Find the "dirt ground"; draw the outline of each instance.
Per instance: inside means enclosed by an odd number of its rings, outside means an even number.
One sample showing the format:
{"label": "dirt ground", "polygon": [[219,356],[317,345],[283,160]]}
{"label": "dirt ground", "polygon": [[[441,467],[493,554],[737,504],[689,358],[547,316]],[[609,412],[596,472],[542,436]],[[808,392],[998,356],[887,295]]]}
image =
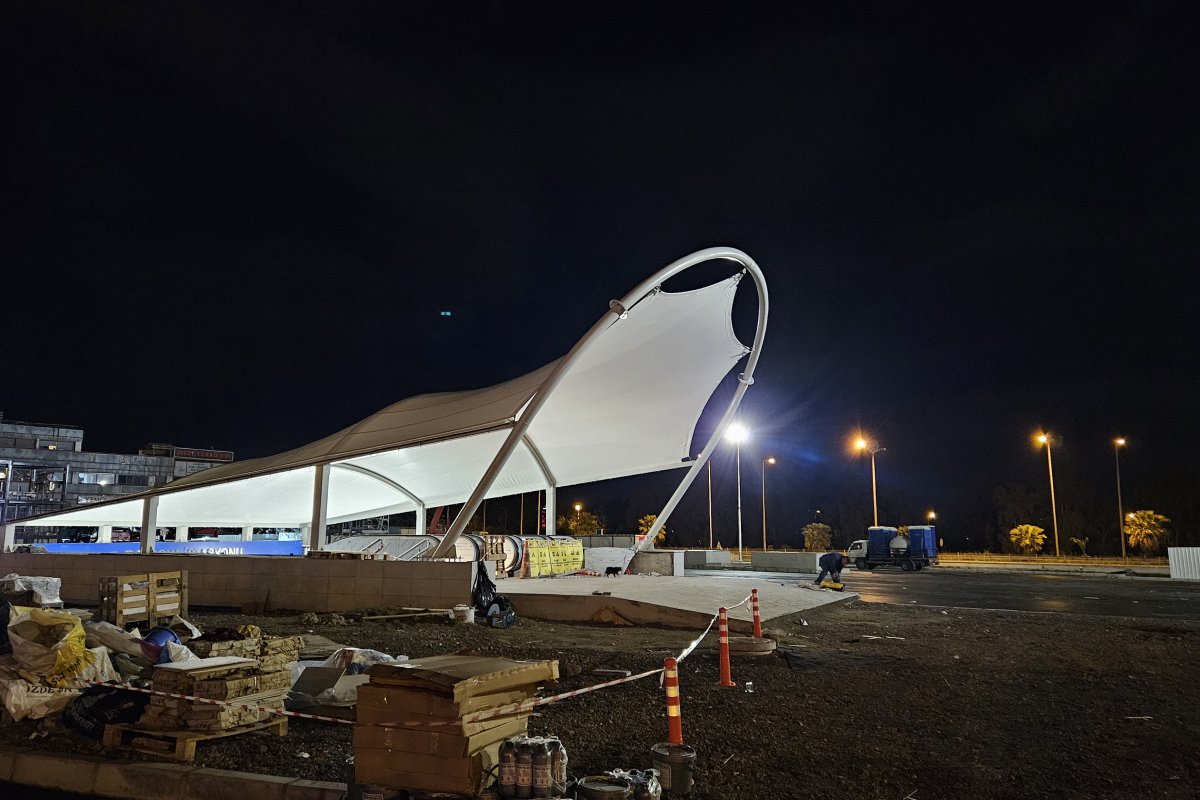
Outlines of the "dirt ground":
{"label": "dirt ground", "polygon": [[[902,607],[858,602],[809,612],[769,623],[781,640],[781,655],[734,660],[735,689],[719,688],[713,636],[680,667],[684,738],[699,751],[695,799],[758,800],[762,798],[887,798],[891,800],[1135,797],[1195,798],[1200,779],[1200,720],[1196,684],[1200,671],[1200,622],[1159,622],[1122,618]],[[648,628],[609,628],[522,620],[509,631],[423,620],[301,625],[298,617],[195,613],[191,619],[203,628],[254,621],[270,634],[316,633],[347,644],[417,657],[469,649],[485,654],[561,661],[560,691],[607,680],[594,669],[651,670],[691,640],[695,632]],[[549,705],[530,721],[533,732],[560,735],[568,751],[572,775],[650,767],[650,746],[667,738],[664,705],[657,679],[648,679]],[[345,780],[345,760],[351,753],[349,727],[293,719],[287,738],[253,734],[200,744],[197,765],[327,780]],[[0,741],[97,753],[98,746],[58,731],[30,743],[36,724],[0,726]]]}

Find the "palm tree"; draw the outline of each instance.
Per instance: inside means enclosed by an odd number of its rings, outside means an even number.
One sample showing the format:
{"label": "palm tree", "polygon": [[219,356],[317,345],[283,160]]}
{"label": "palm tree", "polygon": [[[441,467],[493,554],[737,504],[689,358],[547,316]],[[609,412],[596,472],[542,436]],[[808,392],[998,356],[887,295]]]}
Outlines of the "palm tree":
{"label": "palm tree", "polygon": [[1046,539],[1043,528],[1029,524],[1021,524],[1009,530],[1009,537],[1014,546],[1021,552],[1027,554],[1037,554],[1042,548]]}
{"label": "palm tree", "polygon": [[1145,556],[1157,552],[1166,533],[1166,525],[1170,522],[1168,518],[1151,510],[1140,510],[1126,514],[1124,533],[1131,548],[1139,549]]}

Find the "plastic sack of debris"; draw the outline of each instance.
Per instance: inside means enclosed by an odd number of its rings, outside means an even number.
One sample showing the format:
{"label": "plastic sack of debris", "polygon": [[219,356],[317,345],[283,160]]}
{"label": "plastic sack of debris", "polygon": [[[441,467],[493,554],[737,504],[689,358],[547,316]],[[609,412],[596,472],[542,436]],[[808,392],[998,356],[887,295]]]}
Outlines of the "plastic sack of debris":
{"label": "plastic sack of debris", "polygon": [[59,713],[76,697],[82,693],[79,689],[67,687],[56,687],[28,681],[18,677],[0,677],[0,704],[8,715],[18,722],[24,719],[39,719]]}
{"label": "plastic sack of debris", "polygon": [[482,562],[477,567],[477,573],[472,592],[473,604],[478,611],[483,612],[493,603],[497,588],[495,583],[491,580]]}
{"label": "plastic sack of debris", "polygon": [[0,656],[11,654],[11,646],[9,640],[7,631],[11,608],[10,604],[2,598],[0,598]]}
{"label": "plastic sack of debris", "polygon": [[143,657],[142,638],[137,632],[127,632],[121,628],[109,622],[99,621],[83,623],[87,647],[103,646],[115,652],[122,653],[135,658]]}
{"label": "plastic sack of debris", "polygon": [[200,630],[195,626],[186,620],[176,615],[170,621],[166,627],[178,636],[181,643],[185,643],[191,639],[198,638],[202,635]]}
{"label": "plastic sack of debris", "polygon": [[63,604],[60,598],[61,579],[57,577],[23,576],[11,573],[0,579],[0,595],[14,605],[32,607],[46,607],[61,608]]}
{"label": "plastic sack of debris", "polygon": [[133,723],[138,720],[149,703],[150,697],[144,694],[106,685],[96,685],[90,687],[77,697],[71,700],[64,710],[63,721],[67,726],[95,739],[100,739],[107,724]]}
{"label": "plastic sack of debris", "polygon": [[340,667],[345,670],[345,674],[354,675],[363,673],[370,667],[376,664],[390,664],[408,660],[407,656],[394,657],[384,653],[370,649],[352,648],[341,648],[329,656],[321,665],[327,667]]}
{"label": "plastic sack of debris", "polygon": [[96,654],[86,647],[84,629],[78,617],[66,611],[13,606],[7,630],[12,648],[12,653],[22,670],[58,684],[79,676],[95,665]]}

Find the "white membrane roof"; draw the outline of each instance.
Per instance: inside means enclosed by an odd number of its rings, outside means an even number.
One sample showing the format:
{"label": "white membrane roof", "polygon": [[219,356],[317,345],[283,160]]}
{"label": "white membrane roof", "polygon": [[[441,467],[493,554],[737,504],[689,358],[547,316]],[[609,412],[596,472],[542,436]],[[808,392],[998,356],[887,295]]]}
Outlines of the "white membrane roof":
{"label": "white membrane roof", "polygon": [[[501,384],[477,390],[416,396],[400,401],[335,434],[281,454],[214,467],[124,500],[95,504],[18,522],[39,525],[139,525],[143,497],[159,496],[158,526],[299,526],[311,520],[316,466],[331,463],[327,521],[334,523],[416,509],[416,504],[395,483],[430,507],[465,502],[505,440],[508,430],[548,376],[553,364]],[[698,418],[717,385],[747,352],[732,330],[731,310],[741,274],[701,289],[682,293],[653,291],[604,329],[565,374],[531,424],[528,435],[559,487],[686,466]],[[522,445],[510,458],[488,495],[493,497],[543,489],[547,484],[531,449]]]}

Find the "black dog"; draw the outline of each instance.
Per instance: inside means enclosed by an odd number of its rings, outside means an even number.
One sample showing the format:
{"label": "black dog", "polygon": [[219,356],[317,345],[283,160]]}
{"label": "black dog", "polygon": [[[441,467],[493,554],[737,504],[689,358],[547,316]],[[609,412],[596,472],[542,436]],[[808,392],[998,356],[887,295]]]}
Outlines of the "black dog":
{"label": "black dog", "polygon": [[605,577],[614,576],[619,576],[624,570],[620,567],[615,566],[611,566],[606,568],[605,573]]}

